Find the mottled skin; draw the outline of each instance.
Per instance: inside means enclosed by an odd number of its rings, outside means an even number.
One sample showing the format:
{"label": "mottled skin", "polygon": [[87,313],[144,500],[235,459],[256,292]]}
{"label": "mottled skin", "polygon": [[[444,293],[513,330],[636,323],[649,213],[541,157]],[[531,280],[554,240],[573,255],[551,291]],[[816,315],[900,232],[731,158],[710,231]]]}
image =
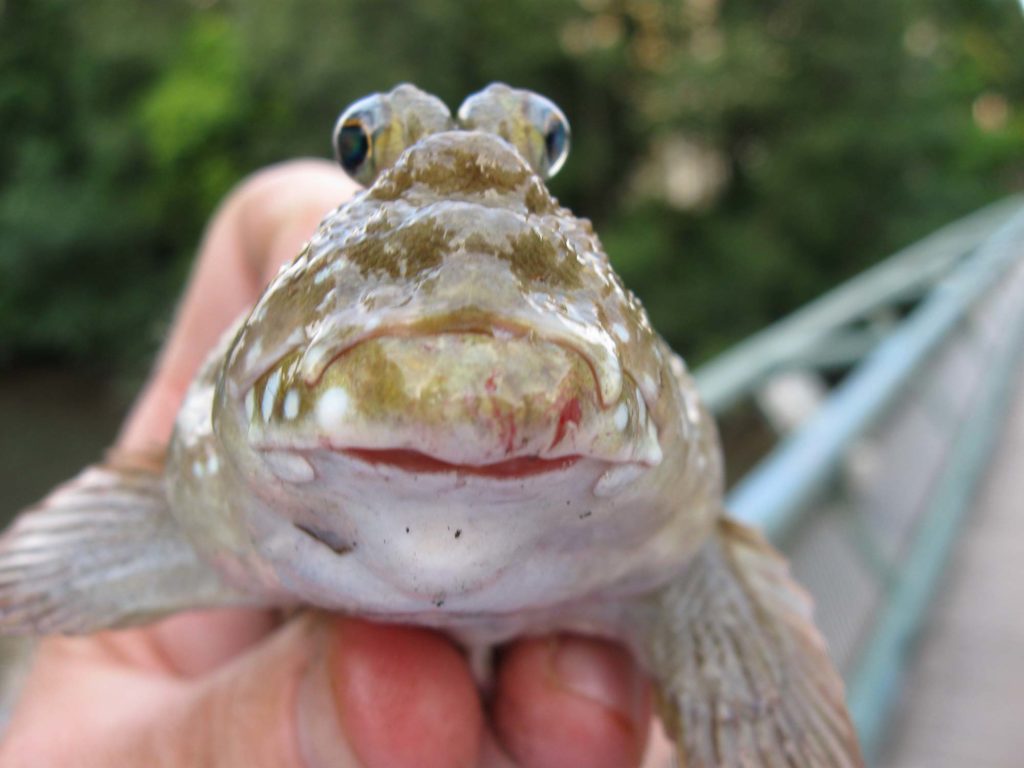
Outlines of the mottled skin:
{"label": "mottled skin", "polygon": [[[652,330],[644,311],[613,271],[590,224],[557,205],[530,166],[507,142],[476,130],[433,134],[417,143],[365,193],[327,217],[303,253],[279,274],[230,344],[224,363],[216,353],[188,396],[172,445],[168,474],[175,514],[198,548],[220,563],[238,588],[271,590],[283,598],[432,624],[483,629],[491,640],[521,631],[525,612],[556,608],[560,623],[587,622],[595,600],[650,590],[676,573],[707,536],[720,504],[721,476],[717,436],[681,363]],[[413,451],[438,461],[424,471],[406,471]],[[344,414],[326,413],[340,390],[348,404]]]}
{"label": "mottled skin", "polygon": [[248,316],[214,349],[185,397],[163,469],[116,462],[88,469],[22,515],[0,542],[0,633],[90,632],[204,605],[309,605],[443,629],[476,653],[522,634],[574,631],[623,641],[654,680],[664,724],[687,768],[782,766],[852,768],[862,765],[840,681],[810,620],[809,599],[789,578],[785,562],[755,533],[723,518],[721,457],[716,432],[681,361],[654,332],[637,299],[622,286],[589,223],[558,206],[542,182],[563,163],[569,132],[557,107],[539,96],[498,84],[466,99],[456,124],[440,101],[407,85],[359,102],[343,115],[336,133],[340,161],[370,188],[328,216],[299,256],[279,273]]}

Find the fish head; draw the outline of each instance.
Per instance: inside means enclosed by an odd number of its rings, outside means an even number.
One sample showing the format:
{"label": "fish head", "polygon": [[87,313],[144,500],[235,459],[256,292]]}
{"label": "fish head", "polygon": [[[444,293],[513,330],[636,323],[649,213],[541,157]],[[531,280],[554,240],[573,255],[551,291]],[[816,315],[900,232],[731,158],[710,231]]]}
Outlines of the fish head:
{"label": "fish head", "polygon": [[[642,305],[616,275],[590,224],[559,205],[543,183],[567,153],[568,124],[554,105],[537,95],[496,84],[465,101],[456,124],[439,101],[407,85],[357,103],[340,119],[335,135],[342,164],[369,187],[326,218],[302,252],[276,276],[240,331],[225,361],[214,408],[214,427],[238,482],[261,500],[248,523],[256,548],[290,589],[322,603],[330,596],[347,595],[342,606],[393,614],[446,607],[451,611],[511,610],[563,600],[604,587],[654,579],[698,546],[716,509],[720,472],[712,428],[686,375],[672,369],[675,358],[652,329]],[[656,543],[666,529],[680,534],[677,542]],[[302,558],[290,536],[305,541]]]}

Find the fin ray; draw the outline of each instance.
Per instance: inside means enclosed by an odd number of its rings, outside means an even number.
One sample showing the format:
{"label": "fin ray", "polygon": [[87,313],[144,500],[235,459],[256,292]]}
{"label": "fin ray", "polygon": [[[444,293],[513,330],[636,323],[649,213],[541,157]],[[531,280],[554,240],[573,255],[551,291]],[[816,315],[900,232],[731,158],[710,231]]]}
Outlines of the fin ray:
{"label": "fin ray", "polygon": [[828,658],[824,642],[811,623],[811,598],[789,577],[787,563],[755,531],[723,519],[716,534],[681,578],[657,595],[654,622],[642,651],[660,683],[659,700],[666,729],[676,740],[680,763],[690,768],[862,768],[863,760],[845,705],[842,682]]}
{"label": "fin ray", "polygon": [[171,517],[160,471],[142,467],[92,466],[58,488],[32,508],[22,513],[0,539],[0,634],[84,633],[142,622],[182,609],[248,602],[245,598],[227,586],[200,560]]}

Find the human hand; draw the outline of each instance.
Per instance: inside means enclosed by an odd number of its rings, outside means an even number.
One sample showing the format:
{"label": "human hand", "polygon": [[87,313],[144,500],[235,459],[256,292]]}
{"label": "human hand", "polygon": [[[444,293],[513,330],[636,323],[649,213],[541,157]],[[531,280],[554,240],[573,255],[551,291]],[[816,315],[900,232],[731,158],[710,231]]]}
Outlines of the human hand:
{"label": "human hand", "polygon": [[[222,610],[179,615],[147,627],[76,638],[48,638],[40,643],[36,660],[0,751],[3,766],[238,766],[386,768],[448,766],[596,768],[635,766],[643,753],[651,717],[648,684],[623,649],[602,641],[571,637],[521,640],[499,655],[492,701],[482,703],[462,653],[440,633],[309,612],[283,623],[272,611]],[[143,451],[167,442],[179,403],[197,367],[224,329],[254,301],[280,265],[293,257],[325,212],[349,198],[357,189],[335,165],[299,160],[269,169],[244,182],[226,201],[212,221],[169,340],[117,443],[118,450]]]}

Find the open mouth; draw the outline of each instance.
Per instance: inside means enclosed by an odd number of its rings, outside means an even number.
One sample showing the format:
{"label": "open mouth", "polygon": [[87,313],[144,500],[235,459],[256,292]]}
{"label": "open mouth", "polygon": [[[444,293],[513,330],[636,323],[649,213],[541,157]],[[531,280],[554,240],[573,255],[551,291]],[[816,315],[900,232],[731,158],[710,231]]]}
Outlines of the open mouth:
{"label": "open mouth", "polygon": [[578,461],[580,456],[567,456],[551,459],[534,456],[522,456],[502,461],[479,465],[460,464],[448,462],[417,451],[405,449],[349,449],[341,449],[341,453],[369,464],[390,467],[413,473],[457,473],[490,478],[509,479],[525,477],[566,469]]}

